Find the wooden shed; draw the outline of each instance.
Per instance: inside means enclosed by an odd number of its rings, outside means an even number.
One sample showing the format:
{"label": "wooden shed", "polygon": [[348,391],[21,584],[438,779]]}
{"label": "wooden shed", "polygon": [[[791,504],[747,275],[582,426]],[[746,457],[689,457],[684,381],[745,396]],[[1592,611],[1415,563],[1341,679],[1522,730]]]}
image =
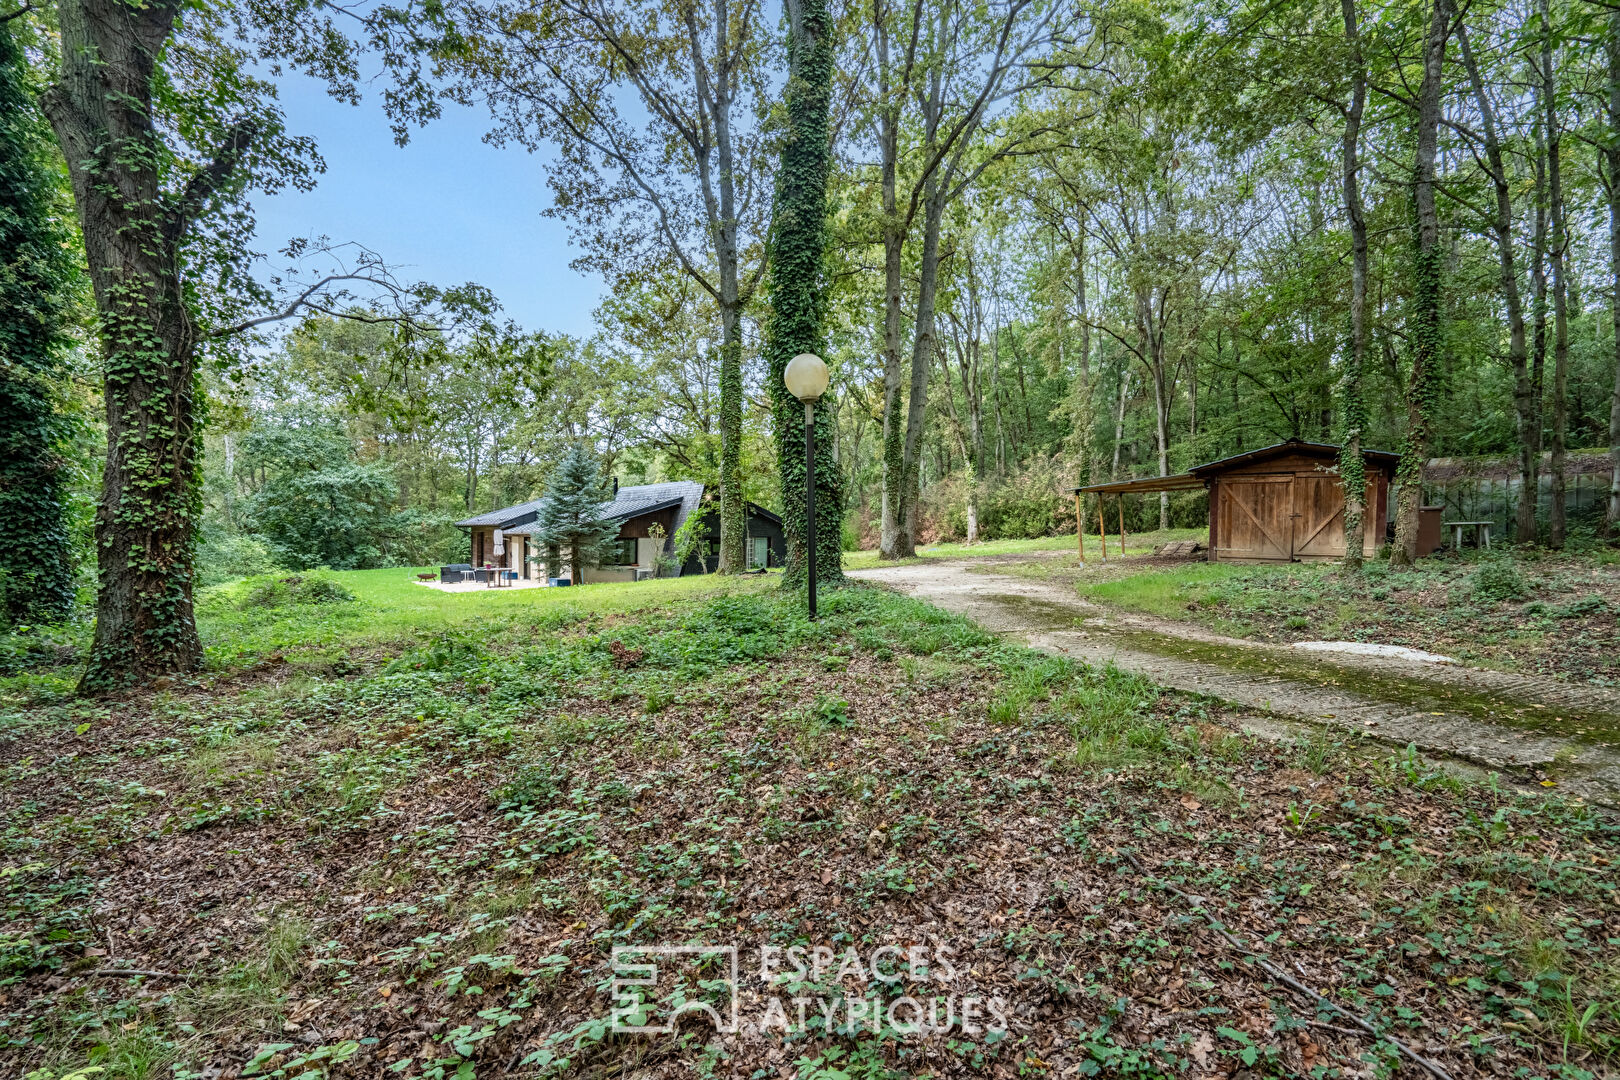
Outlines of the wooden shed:
{"label": "wooden shed", "polygon": [[[1103,496],[1205,488],[1209,493],[1209,561],[1248,562],[1282,562],[1338,559],[1345,555],[1344,498],[1338,472],[1339,445],[1292,440],[1199,465],[1181,474],[1074,488],[1077,501],[1092,493]],[[1370,450],[1364,452],[1367,489],[1363,552],[1373,555],[1386,536],[1388,493],[1400,455]]]}

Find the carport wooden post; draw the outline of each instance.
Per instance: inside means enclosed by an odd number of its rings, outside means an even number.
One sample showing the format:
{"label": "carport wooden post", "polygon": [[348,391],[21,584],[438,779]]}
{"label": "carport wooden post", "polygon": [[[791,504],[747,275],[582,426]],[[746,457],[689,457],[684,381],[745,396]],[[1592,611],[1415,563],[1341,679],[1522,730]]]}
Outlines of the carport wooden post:
{"label": "carport wooden post", "polygon": [[1120,552],[1122,558],[1125,552],[1125,521],[1123,511],[1123,492],[1115,497],[1118,509],[1120,544]]}
{"label": "carport wooden post", "polygon": [[1078,558],[1081,565],[1085,563],[1083,534],[1084,528],[1083,496],[1077,492],[1074,496],[1075,502],[1077,525]]}
{"label": "carport wooden post", "polygon": [[1104,497],[1100,491],[1097,496],[1098,500],[1098,513],[1100,540],[1102,548],[1102,560],[1105,564],[1107,560],[1106,543],[1106,523],[1104,513]]}

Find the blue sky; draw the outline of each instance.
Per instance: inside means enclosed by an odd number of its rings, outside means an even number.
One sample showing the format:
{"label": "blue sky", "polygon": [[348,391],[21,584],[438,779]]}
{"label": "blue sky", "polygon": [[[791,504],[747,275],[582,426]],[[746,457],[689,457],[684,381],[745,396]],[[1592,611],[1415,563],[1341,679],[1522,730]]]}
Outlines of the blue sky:
{"label": "blue sky", "polygon": [[369,247],[399,268],[401,278],[450,285],[472,280],[492,289],[506,312],[526,329],[588,335],[602,290],[600,279],[569,268],[577,250],[570,247],[565,222],[540,216],[550,202],[541,158],[514,146],[499,150],[480,141],[486,127],[481,114],[449,106],[443,119],[415,133],[406,148],[397,147],[378,101],[368,97],[358,108],[331,100],[314,80],[290,74],[278,80],[290,133],[314,136],[328,167],[313,192],[289,191],[255,198],[260,249],[275,252],[295,236],[326,235],[335,242],[356,241]]}

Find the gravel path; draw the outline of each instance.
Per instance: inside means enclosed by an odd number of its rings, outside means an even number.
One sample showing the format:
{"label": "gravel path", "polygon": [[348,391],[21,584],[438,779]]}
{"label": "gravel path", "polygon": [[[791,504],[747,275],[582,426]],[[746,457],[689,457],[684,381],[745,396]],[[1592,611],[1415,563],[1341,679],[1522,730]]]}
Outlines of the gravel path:
{"label": "gravel path", "polygon": [[[1186,624],[1119,613],[1082,600],[1067,586],[987,572],[973,560],[929,560],[850,573],[853,578],[885,584],[970,618],[992,632],[1017,636],[1032,646],[1097,665],[1112,664],[1176,689],[1202,694],[1289,720],[1342,728],[1498,771],[1523,784],[1553,777],[1560,787],[1612,806],[1620,806],[1620,693],[1596,687],[1467,667],[1344,654],[1311,653],[1222,637]],[[1255,717],[1252,727],[1275,730],[1265,717]]]}

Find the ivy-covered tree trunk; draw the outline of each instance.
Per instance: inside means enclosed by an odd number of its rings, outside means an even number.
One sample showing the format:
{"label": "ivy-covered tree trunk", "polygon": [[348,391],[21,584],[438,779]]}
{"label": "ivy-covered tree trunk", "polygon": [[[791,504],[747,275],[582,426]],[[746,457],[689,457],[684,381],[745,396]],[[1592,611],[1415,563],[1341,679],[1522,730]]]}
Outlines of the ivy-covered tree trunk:
{"label": "ivy-covered tree trunk", "polygon": [[1441,285],[1442,253],[1435,199],[1436,163],[1444,51],[1450,33],[1450,0],[1435,0],[1425,43],[1423,77],[1418,95],[1417,144],[1414,162],[1413,206],[1415,221],[1413,284],[1408,333],[1413,354],[1408,387],[1407,431],[1396,476],[1400,489],[1397,504],[1397,535],[1390,562],[1396,566],[1410,566],[1417,557],[1419,507],[1421,503],[1423,469],[1429,450],[1439,389],[1438,364],[1441,342]]}
{"label": "ivy-covered tree trunk", "polygon": [[[1514,248],[1514,226],[1509,179],[1505,166],[1494,112],[1464,26],[1458,25],[1458,43],[1483,128],[1487,167],[1495,193],[1495,215],[1491,223],[1497,246],[1501,289],[1509,332],[1509,363],[1514,376],[1514,405],[1519,448],[1522,490],[1532,490],[1536,464],[1531,460],[1535,439],[1531,429],[1540,421],[1534,407],[1524,314]],[[1522,544],[1535,541],[1535,500],[1521,498],[1515,525],[1515,539]]]}
{"label": "ivy-covered tree trunk", "polygon": [[[719,573],[739,573],[746,569],[746,513],[741,460],[743,389],[742,368],[741,310],[744,300],[740,284],[734,154],[731,133],[731,86],[729,28],[730,13],[724,3],[716,5],[714,32],[716,36],[715,54],[721,70],[710,91],[719,169],[719,214],[714,229],[719,278],[719,304],[722,327],[722,348],[719,384],[719,425],[721,441]],[[703,170],[706,197],[710,197],[707,168]],[[694,69],[702,70],[701,57],[693,56]]]}
{"label": "ivy-covered tree trunk", "polygon": [[1339,466],[1344,496],[1345,566],[1359,571],[1364,555],[1365,481],[1363,438],[1368,421],[1362,378],[1367,345],[1366,311],[1367,307],[1368,241],[1359,184],[1359,138],[1367,91],[1367,77],[1360,39],[1355,0],[1342,0],[1344,27],[1352,65],[1350,102],[1345,114],[1343,141],[1343,187],[1352,246],[1351,329],[1350,351],[1342,381],[1344,435]]}
{"label": "ivy-covered tree trunk", "polygon": [[880,556],[889,561],[915,556],[911,534],[904,527],[906,503],[905,466],[905,425],[902,419],[902,263],[906,228],[897,204],[897,169],[899,126],[899,105],[889,101],[884,84],[885,108],[880,118],[882,154],[881,194],[883,211],[884,285],[884,392],[883,405]]}
{"label": "ivy-covered tree trunk", "polygon": [[1606,108],[1609,126],[1604,154],[1607,165],[1610,256],[1611,262],[1611,311],[1614,357],[1614,388],[1611,403],[1609,431],[1611,471],[1611,482],[1606,513],[1607,529],[1611,537],[1620,536],[1620,9],[1610,14],[1605,42],[1608,83]]}
{"label": "ivy-covered tree trunk", "polygon": [[1544,437],[1544,383],[1547,337],[1547,216],[1545,143],[1539,117],[1532,121],[1533,171],[1533,199],[1534,205],[1529,274],[1531,290],[1530,361],[1530,408],[1532,415],[1527,456],[1531,471],[1522,475],[1521,494],[1518,516],[1521,523],[1528,517],[1527,533],[1532,540],[1536,537],[1541,475],[1541,456]]}
{"label": "ivy-covered tree trunk", "polygon": [[1556,101],[1557,89],[1548,0],[1541,0],[1539,8],[1542,22],[1541,78],[1542,104],[1546,128],[1548,196],[1551,231],[1549,251],[1552,280],[1553,321],[1553,411],[1549,467],[1551,491],[1548,534],[1548,545],[1557,550],[1564,546],[1567,528],[1566,483],[1566,453],[1568,418],[1568,321],[1567,317],[1568,233],[1561,174],[1561,130]]}
{"label": "ivy-covered tree trunk", "polygon": [[[722,304],[722,349],[720,371],[719,429],[721,438],[720,485],[720,530],[721,538],[718,571],[722,573],[739,573],[746,569],[746,513],[741,460],[743,383],[742,378],[742,343],[740,335],[738,306],[734,297],[730,305]],[[732,291],[735,292],[735,274],[731,274]]]}
{"label": "ivy-covered tree trunk", "polygon": [[68,256],[66,230],[53,220],[51,193],[55,183],[41,155],[51,136],[37,112],[24,76],[24,57],[6,24],[0,21],[0,619],[6,624],[60,619],[70,612],[73,599],[72,565],[64,511],[61,450],[65,435],[56,386],[62,377],[64,307],[74,270]]}
{"label": "ivy-covered tree trunk", "polygon": [[120,0],[64,0],[59,5],[62,66],[42,101],[68,163],[98,313],[105,379],[107,459],[95,526],[99,580],[95,639],[82,686],[91,691],[199,667],[203,654],[193,615],[193,567],[196,518],[200,507],[197,335],[180,280],[180,242],[194,215],[230,180],[255,132],[245,124],[232,132],[228,146],[177,195],[164,195],[159,174],[167,153],[152,117],[155,64],[182,5],[176,0],[136,5]]}
{"label": "ivy-covered tree trunk", "polygon": [[[822,352],[825,300],[826,193],[830,159],[830,106],[833,56],[832,23],[825,0],[787,0],[789,73],[786,90],[788,129],[781,150],[773,216],[773,242],[769,265],[771,312],[766,335],[766,351],[782,490],[787,551],[786,578],[791,586],[806,580],[806,515],[797,493],[805,490],[804,406],[789,395],[782,381],[786,364],[795,354]],[[841,533],[843,505],[841,476],[833,450],[834,418],[830,400],[824,397],[814,412],[817,580],[834,583],[842,581]]]}
{"label": "ivy-covered tree trunk", "polygon": [[937,340],[936,317],[940,239],[945,203],[945,192],[936,174],[925,181],[923,200],[923,241],[918,264],[918,286],[903,455],[903,503],[900,518],[904,538],[896,547],[908,556],[915,553],[920,503],[922,444],[926,421],[929,375],[932,369]]}

